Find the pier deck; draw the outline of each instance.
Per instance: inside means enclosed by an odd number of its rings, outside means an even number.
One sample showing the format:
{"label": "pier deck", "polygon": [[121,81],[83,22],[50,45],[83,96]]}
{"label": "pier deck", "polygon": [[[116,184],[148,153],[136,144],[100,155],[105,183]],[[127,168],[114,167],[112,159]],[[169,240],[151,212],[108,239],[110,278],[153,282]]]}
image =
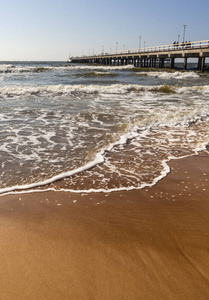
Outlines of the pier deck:
{"label": "pier deck", "polygon": [[187,68],[187,62],[188,58],[198,58],[198,70],[204,73],[205,67],[205,58],[209,56],[209,40],[203,40],[205,41],[200,41],[184,43],[159,46],[142,48],[140,49],[133,49],[120,51],[109,53],[105,53],[95,54],[87,56],[75,57],[71,57],[71,62],[82,63],[93,63],[107,65],[123,65],[132,64],[137,67],[154,67],[163,68],[165,60],[169,60],[171,69],[175,67],[175,58],[184,58],[184,70],[188,69]]}

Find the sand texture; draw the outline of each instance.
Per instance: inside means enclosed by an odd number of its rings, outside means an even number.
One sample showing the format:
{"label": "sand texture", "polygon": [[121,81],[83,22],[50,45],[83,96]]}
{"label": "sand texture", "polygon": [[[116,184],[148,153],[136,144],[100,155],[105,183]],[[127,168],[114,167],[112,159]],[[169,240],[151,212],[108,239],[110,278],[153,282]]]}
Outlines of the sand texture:
{"label": "sand texture", "polygon": [[61,192],[51,192],[3,196],[0,200],[0,299],[9,300],[46,299],[95,300],[162,299],[209,299],[209,156],[206,152],[200,155],[170,162],[171,172],[168,176],[153,187],[127,192],[88,194],[76,194]]}

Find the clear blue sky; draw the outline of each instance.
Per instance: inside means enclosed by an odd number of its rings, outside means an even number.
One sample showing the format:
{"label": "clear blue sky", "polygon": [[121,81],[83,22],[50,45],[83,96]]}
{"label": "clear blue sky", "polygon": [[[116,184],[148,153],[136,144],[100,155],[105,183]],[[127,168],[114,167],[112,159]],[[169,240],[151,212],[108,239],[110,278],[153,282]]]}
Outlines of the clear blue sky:
{"label": "clear blue sky", "polygon": [[146,46],[150,46],[168,44],[178,39],[178,33],[183,37],[183,24],[187,24],[186,31],[186,40],[196,41],[209,39],[209,0],[136,0],[131,0],[127,1],[121,0],[76,0],[0,0],[0,61],[7,60],[52,60],[65,61],[69,55],[79,55],[91,53],[93,48],[95,53],[102,51],[102,45],[104,45],[104,51],[109,52],[111,47],[114,51],[116,47],[116,42],[118,42],[118,50],[123,49],[124,45],[126,49],[138,48],[139,43],[139,36],[142,35],[141,46],[146,40]]}

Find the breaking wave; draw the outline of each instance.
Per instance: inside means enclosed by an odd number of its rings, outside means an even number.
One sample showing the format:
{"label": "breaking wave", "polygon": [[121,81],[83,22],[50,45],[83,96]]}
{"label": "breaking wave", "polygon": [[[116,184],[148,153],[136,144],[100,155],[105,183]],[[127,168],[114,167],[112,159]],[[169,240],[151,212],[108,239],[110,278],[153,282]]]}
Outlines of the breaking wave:
{"label": "breaking wave", "polygon": [[59,84],[61,85],[35,86],[37,87],[8,87],[0,88],[0,96],[3,97],[27,96],[32,95],[45,95],[49,94],[60,95],[65,95],[78,93],[87,94],[96,94],[94,93],[103,94],[103,93],[110,94],[126,94],[132,92],[149,92],[172,93],[184,93],[195,92],[205,94],[203,93],[209,94],[209,85],[188,87],[181,87],[164,85],[152,86],[145,86],[134,84],[114,84],[106,86],[104,85],[91,85],[87,86],[81,85],[65,85]]}
{"label": "breaking wave", "polygon": [[157,78],[169,80],[170,79],[178,79],[176,80],[185,79],[196,79],[200,77],[196,72],[190,72],[192,71],[187,72],[181,71],[171,72],[167,71],[167,72],[158,71],[154,72],[150,71],[145,72],[141,71],[143,72],[136,73],[137,75],[144,76],[156,77]]}
{"label": "breaking wave", "polygon": [[28,65],[23,66],[8,64],[0,64],[0,73],[37,73],[49,71],[69,71],[82,70],[80,71],[90,70],[94,71],[101,70],[105,71],[120,70],[131,69],[135,67],[131,65],[123,66],[97,66],[87,65],[83,66],[71,65],[51,66],[50,65],[44,66],[26,66]]}
{"label": "breaking wave", "polygon": [[70,190],[75,192],[110,191],[135,189],[153,185],[169,172],[168,161],[173,158],[177,158],[194,154],[208,144],[208,123],[209,119],[208,108],[209,91],[208,76],[192,72],[165,70],[142,69],[131,66],[72,65],[56,62],[16,62],[0,64],[1,81],[0,90],[0,116],[1,120],[0,129],[0,150],[1,180],[0,193],[13,193],[30,188],[38,190],[40,185],[45,190]]}

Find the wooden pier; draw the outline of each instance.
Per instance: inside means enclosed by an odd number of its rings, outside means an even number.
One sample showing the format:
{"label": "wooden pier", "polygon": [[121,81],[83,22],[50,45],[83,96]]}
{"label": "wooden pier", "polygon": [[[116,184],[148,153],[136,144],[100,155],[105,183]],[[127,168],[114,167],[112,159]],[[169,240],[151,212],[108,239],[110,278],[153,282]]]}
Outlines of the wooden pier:
{"label": "wooden pier", "polygon": [[179,43],[174,44],[159,46],[142,48],[138,49],[132,49],[114,52],[108,53],[93,54],[93,55],[77,57],[71,57],[71,62],[80,63],[90,63],[106,65],[126,65],[131,64],[137,67],[164,68],[165,64],[165,60],[169,62],[171,69],[175,68],[175,59],[180,58],[184,58],[184,70],[188,69],[187,68],[187,62],[188,58],[198,58],[198,70],[204,73],[205,67],[205,61],[206,57],[209,57],[209,40],[202,41],[190,42],[185,43],[177,44]]}

